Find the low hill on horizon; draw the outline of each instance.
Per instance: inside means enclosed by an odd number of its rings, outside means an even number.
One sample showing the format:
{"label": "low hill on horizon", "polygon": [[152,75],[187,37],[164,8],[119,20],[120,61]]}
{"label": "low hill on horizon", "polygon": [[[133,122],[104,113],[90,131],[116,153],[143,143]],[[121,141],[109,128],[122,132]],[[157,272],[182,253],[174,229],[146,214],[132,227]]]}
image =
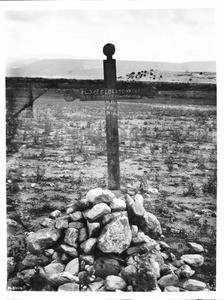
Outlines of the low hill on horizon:
{"label": "low hill on horizon", "polygon": [[[32,77],[55,78],[64,78],[87,79],[103,79],[103,60],[79,59],[44,59],[38,60],[31,59],[27,60],[22,60],[6,65],[6,77]],[[215,61],[201,61],[178,63],[159,62],[143,61],[133,61],[117,60],[116,64],[117,66],[117,76],[124,76],[130,73],[145,70],[149,71],[150,69],[162,71],[177,72],[216,72],[216,65]]]}

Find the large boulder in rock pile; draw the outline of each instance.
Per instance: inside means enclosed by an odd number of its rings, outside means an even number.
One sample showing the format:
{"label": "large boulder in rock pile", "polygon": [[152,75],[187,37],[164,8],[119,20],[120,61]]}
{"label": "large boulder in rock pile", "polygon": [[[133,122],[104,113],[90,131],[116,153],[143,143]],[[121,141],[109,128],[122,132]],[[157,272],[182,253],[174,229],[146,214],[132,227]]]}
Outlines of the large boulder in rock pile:
{"label": "large boulder in rock pile", "polygon": [[181,256],[181,260],[185,261],[184,262],[192,267],[199,267],[203,265],[204,263],[204,257],[202,255],[196,254],[186,254]]}
{"label": "large boulder in rock pile", "polygon": [[114,220],[113,220],[105,226],[101,234],[98,239],[98,247],[102,252],[107,253],[121,253],[127,249],[130,245],[132,237],[132,235],[130,227],[128,218],[124,216],[122,216],[118,218]]}
{"label": "large boulder in rock pile", "polygon": [[33,232],[28,235],[27,238],[27,245],[30,252],[35,254],[36,253],[40,252],[45,249],[50,247],[55,244],[55,242],[59,239],[61,235],[61,231],[55,228],[49,227],[51,228],[46,228],[38,230],[37,232]]}

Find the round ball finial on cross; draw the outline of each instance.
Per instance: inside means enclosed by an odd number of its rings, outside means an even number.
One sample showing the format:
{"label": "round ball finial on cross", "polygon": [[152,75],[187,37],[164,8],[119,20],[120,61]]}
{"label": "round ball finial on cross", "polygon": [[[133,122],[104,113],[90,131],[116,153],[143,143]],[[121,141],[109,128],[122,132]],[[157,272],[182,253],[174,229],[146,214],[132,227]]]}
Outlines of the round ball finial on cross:
{"label": "round ball finial on cross", "polygon": [[108,58],[112,58],[112,57],[115,52],[115,46],[113,44],[109,43],[107,44],[103,47],[103,52]]}

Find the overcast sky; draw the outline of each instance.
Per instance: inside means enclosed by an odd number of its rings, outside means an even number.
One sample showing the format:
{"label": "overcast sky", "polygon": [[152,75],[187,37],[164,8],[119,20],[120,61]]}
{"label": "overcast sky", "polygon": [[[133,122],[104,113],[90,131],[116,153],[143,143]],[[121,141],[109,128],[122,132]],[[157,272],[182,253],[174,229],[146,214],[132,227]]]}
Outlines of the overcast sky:
{"label": "overcast sky", "polygon": [[116,52],[113,58],[128,60],[139,60],[156,61],[179,62],[203,60],[216,60],[215,53],[215,10],[211,8],[203,9],[177,9],[111,10],[79,10],[75,9],[71,10],[17,11],[5,11],[5,41],[7,57],[18,58],[16,57],[27,58],[67,58],[65,57],[103,59],[102,47],[108,42],[113,43],[116,47]]}

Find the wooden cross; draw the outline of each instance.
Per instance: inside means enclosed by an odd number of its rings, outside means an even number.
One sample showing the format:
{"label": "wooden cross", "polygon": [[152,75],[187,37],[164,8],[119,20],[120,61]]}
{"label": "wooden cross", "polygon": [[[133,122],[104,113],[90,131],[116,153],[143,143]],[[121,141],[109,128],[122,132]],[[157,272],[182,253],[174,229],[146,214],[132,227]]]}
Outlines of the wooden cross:
{"label": "wooden cross", "polygon": [[134,86],[124,86],[117,87],[116,78],[116,60],[112,58],[112,57],[115,52],[115,45],[108,43],[103,48],[103,52],[107,57],[107,59],[103,61],[104,73],[104,80],[105,88],[91,89],[90,88],[82,89],[80,97],[82,101],[88,101],[105,100],[106,104],[105,110],[106,120],[107,155],[108,175],[108,188],[111,190],[116,190],[120,189],[120,175],[119,152],[119,142],[118,123],[117,100],[122,99],[142,98],[143,96],[147,96],[152,94],[152,86],[141,88]]}
{"label": "wooden cross", "polygon": [[[108,188],[111,190],[120,190],[120,175],[119,152],[119,142],[118,123],[117,100],[120,99],[138,99],[144,96],[152,96],[153,92],[154,92],[151,85],[146,87],[141,88],[135,85],[127,85],[123,84],[118,87],[116,80],[116,60],[112,58],[112,57],[115,52],[115,45],[108,43],[103,48],[103,52],[107,57],[107,59],[103,61],[104,77],[104,88],[86,88],[81,90],[81,94],[79,90],[73,90],[74,94],[74,99],[78,97],[83,101],[95,101],[104,100],[106,104],[105,108],[106,122],[107,153],[108,177]],[[71,93],[71,97],[68,97],[69,101],[73,98]]]}
{"label": "wooden cross", "polygon": [[[108,188],[112,190],[116,190],[120,189],[120,176],[119,153],[119,144],[118,123],[117,102],[117,98],[113,99],[108,98],[106,101],[106,107],[105,111],[106,115],[106,126],[107,148],[107,153],[108,175]],[[115,46],[112,44],[106,44],[103,49],[103,53],[107,56],[107,60],[104,60],[104,80],[106,88],[110,89],[114,89],[116,86],[116,60],[112,58],[112,57],[115,52]]]}

